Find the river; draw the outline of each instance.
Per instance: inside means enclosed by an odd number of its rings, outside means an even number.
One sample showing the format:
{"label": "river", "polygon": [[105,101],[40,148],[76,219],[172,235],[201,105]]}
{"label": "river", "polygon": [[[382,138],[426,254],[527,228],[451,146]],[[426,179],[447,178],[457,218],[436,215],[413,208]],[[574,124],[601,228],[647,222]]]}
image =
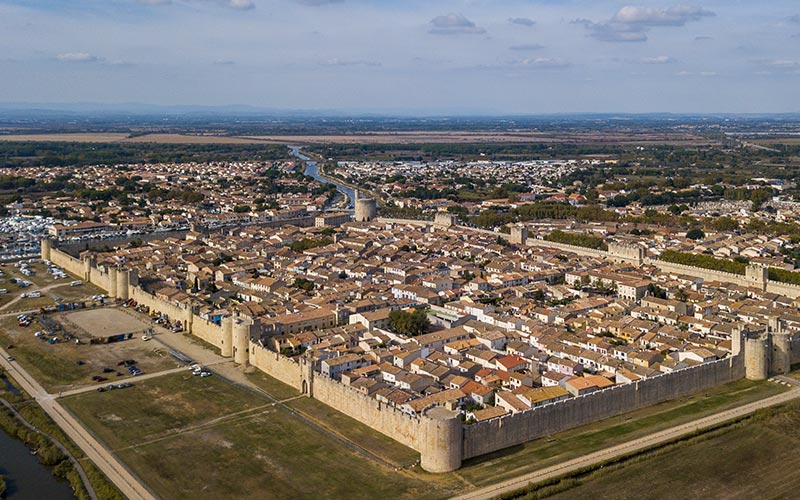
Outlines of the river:
{"label": "river", "polygon": [[71,487],[67,481],[59,480],[54,477],[50,469],[39,463],[37,457],[31,454],[30,449],[20,441],[9,436],[0,429],[0,475],[5,476],[7,485],[6,499],[11,500],[76,500]]}
{"label": "river", "polygon": [[349,201],[347,208],[351,210],[354,206],[355,193],[353,189],[342,184],[324,178],[320,175],[318,163],[300,152],[298,148],[291,148],[291,154],[297,158],[305,162],[306,168],[305,166],[304,174],[313,178],[322,183],[332,184],[336,186],[338,191],[346,195]]}

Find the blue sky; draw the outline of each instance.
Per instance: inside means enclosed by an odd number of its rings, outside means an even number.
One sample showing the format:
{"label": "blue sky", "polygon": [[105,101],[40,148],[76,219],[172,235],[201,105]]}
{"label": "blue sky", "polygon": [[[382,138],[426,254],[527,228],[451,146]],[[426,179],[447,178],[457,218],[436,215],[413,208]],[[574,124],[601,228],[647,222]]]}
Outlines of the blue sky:
{"label": "blue sky", "polygon": [[599,112],[800,112],[800,1],[703,0],[697,3],[591,0],[106,0],[0,0],[0,102],[73,102],[226,105],[239,104],[276,108],[428,114]]}

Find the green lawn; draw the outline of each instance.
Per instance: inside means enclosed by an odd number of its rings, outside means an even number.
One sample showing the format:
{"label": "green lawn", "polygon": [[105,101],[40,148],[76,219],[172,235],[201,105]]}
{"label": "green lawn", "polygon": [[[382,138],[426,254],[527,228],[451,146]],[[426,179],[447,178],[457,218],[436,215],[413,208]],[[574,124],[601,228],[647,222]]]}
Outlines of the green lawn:
{"label": "green lawn", "polygon": [[576,428],[467,461],[459,472],[465,479],[477,486],[483,486],[514,477],[630,440],[733,407],[777,394],[786,390],[784,386],[769,382],[755,382],[741,380],[696,394]]}
{"label": "green lawn", "polygon": [[453,478],[427,482],[412,472],[399,472],[371,461],[294,416],[249,393],[229,385],[218,377],[200,378],[182,373],[138,382],[133,388],[101,393],[93,392],[62,399],[63,403],[96,433],[104,441],[149,485],[164,499],[266,498],[443,498],[455,492]]}
{"label": "green lawn", "polygon": [[617,500],[646,498],[652,500],[682,498],[727,499],[778,499],[797,498],[800,490],[800,474],[796,473],[800,465],[800,403],[794,403],[783,407],[760,411],[752,418],[688,442],[678,443],[661,450],[641,456],[570,482],[571,487],[549,498],[564,500],[579,498]]}

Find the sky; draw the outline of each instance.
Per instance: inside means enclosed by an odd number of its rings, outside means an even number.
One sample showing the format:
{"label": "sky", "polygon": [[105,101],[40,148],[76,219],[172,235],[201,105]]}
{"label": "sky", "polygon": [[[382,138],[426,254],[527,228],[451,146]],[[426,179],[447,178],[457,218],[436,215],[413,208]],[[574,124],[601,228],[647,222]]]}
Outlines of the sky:
{"label": "sky", "polygon": [[249,106],[293,110],[332,110],[344,113],[374,112],[414,115],[457,114],[527,114],[587,112],[634,113],[763,113],[800,111],[800,8],[798,0],[700,0],[699,4],[664,1],[551,0],[0,0],[0,103],[142,103],[160,105]]}

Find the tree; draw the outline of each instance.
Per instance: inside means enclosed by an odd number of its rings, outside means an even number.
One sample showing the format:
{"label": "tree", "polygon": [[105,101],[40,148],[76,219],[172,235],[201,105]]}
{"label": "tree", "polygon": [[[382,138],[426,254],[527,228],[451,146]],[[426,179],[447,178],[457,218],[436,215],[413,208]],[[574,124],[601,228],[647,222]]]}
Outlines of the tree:
{"label": "tree", "polygon": [[647,287],[647,291],[648,295],[658,298],[665,299],[667,298],[667,294],[665,290],[654,283],[650,283]]}
{"label": "tree", "polygon": [[308,292],[312,291],[314,288],[314,282],[302,277],[299,277],[294,280],[293,286]]}
{"label": "tree", "polygon": [[686,237],[693,240],[700,240],[705,238],[705,233],[699,228],[694,228],[686,232]]}
{"label": "tree", "polygon": [[412,337],[420,335],[424,333],[430,325],[430,321],[427,316],[427,310],[421,309],[416,309],[412,312],[400,310],[391,311],[388,318],[388,325],[390,330],[396,333]]}

